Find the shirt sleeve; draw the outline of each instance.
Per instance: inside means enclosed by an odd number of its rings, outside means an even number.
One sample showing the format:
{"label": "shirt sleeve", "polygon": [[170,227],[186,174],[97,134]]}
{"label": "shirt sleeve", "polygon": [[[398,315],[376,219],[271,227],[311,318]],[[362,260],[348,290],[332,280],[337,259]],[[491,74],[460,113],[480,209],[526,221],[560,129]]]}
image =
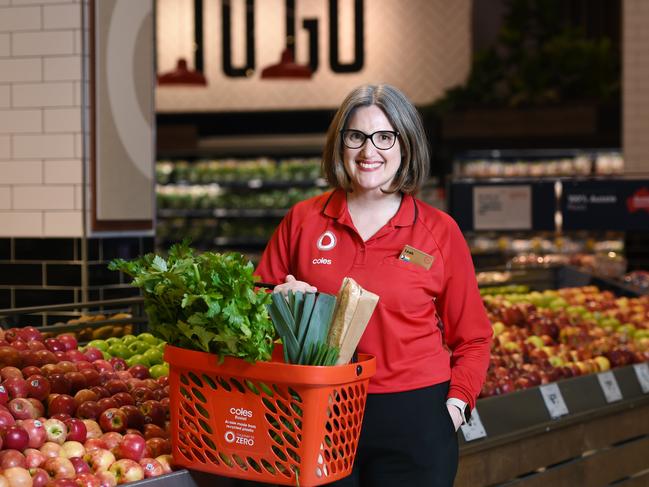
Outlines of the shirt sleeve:
{"label": "shirt sleeve", "polygon": [[475,276],[475,270],[467,244],[457,224],[449,217],[449,232],[443,244],[442,253],[445,269],[445,278],[443,291],[437,301],[438,310],[443,324],[445,341],[451,352],[451,377],[448,397],[454,397],[466,402],[473,409],[478,395],[484,382],[489,364],[492,335],[492,328],[483,305]]}
{"label": "shirt sleeve", "polygon": [[294,210],[292,208],[282,220],[269,241],[263,253],[259,263],[255,271],[255,275],[260,276],[262,282],[274,284],[280,284],[284,282],[286,275],[293,273],[290,268],[291,252],[291,223]]}

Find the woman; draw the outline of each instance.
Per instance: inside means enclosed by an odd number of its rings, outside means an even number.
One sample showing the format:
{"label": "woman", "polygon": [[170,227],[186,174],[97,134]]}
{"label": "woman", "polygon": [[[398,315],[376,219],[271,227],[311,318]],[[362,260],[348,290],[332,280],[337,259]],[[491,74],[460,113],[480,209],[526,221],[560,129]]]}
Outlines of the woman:
{"label": "woman", "polygon": [[295,205],[280,224],[264,252],[256,273],[265,281],[279,283],[274,292],[303,291],[337,294],[344,276],[352,277],[364,288],[379,295],[379,302],[357,349],[377,356],[377,371],[371,381],[353,475],[335,484],[342,486],[452,486],[458,459],[457,430],[473,407],[486,374],[492,332],[477,287],[471,257],[460,230],[449,216],[413,197],[428,174],[428,147],[418,111],[398,89],[388,85],[366,85],[353,90],[342,103],[329,128],[323,156],[323,170],[333,191]]}

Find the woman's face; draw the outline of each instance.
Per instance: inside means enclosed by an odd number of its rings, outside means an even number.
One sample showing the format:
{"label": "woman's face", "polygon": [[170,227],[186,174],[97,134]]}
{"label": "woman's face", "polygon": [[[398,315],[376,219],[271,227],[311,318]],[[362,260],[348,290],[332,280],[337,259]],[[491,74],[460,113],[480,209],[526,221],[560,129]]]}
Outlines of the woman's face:
{"label": "woman's face", "polygon": [[[351,149],[343,143],[343,161],[345,169],[351,180],[354,192],[378,192],[382,189],[387,190],[391,183],[401,164],[401,150],[398,136],[390,149],[378,149],[368,137],[358,149]],[[357,107],[352,113],[345,129],[359,131],[368,136],[379,131],[395,131],[383,111],[376,105]],[[377,134],[376,138],[383,138],[384,141],[389,139],[390,134]],[[351,136],[353,140],[362,140],[362,135],[356,133]],[[381,141],[377,140],[380,146]]]}

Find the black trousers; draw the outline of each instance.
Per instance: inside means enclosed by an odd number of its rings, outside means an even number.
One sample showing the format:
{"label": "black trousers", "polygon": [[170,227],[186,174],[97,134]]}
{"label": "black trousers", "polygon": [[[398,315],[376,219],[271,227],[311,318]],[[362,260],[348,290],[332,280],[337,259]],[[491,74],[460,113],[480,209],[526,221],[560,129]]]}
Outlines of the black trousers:
{"label": "black trousers", "polygon": [[354,469],[351,476],[328,485],[335,487],[452,487],[457,470],[458,462],[458,442],[456,433],[445,403],[448,391],[448,382],[421,389],[398,393],[368,395],[364,419]]}
{"label": "black trousers", "polygon": [[[458,438],[445,403],[450,383],[446,383],[406,392],[368,395],[357,453],[353,471],[349,477],[327,485],[333,487],[452,487],[458,467]],[[256,483],[238,481],[237,487],[260,485]]]}

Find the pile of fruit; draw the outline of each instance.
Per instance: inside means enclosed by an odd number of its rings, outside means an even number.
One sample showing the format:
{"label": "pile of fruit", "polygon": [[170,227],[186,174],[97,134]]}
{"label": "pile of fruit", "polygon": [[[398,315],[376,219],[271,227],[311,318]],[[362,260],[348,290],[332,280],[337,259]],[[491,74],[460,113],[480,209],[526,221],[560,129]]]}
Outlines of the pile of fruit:
{"label": "pile of fruit", "polygon": [[[150,366],[141,363],[129,365],[126,359],[117,356],[106,359],[101,349],[89,345],[80,350],[76,339],[71,333],[45,339],[37,328],[25,327],[0,331],[0,486],[102,487],[115,485],[160,475],[171,471],[171,446],[169,436],[169,397],[168,375],[151,376]],[[140,338],[130,339],[130,343],[158,340],[146,335]],[[158,343],[149,343],[148,348],[159,352]]]}
{"label": "pile of fruit", "polygon": [[[94,314],[90,315],[84,314],[76,318],[68,320],[66,323],[60,322],[54,325],[77,325],[79,329],[68,333],[72,335],[80,342],[85,342],[96,339],[103,339],[132,333],[133,329],[133,325],[124,321],[133,317],[130,313],[119,312],[111,315],[100,314]],[[58,334],[51,332],[43,332],[43,338],[56,337]],[[101,326],[91,326],[95,323],[103,322],[112,320],[117,321],[114,323],[108,323]]]}
{"label": "pile of fruit", "polygon": [[634,298],[616,298],[610,291],[600,291],[596,286],[524,293],[484,295],[483,299],[493,327],[494,334],[489,371],[480,397],[492,396],[551,382],[564,378],[605,371],[611,368],[649,360],[649,296]]}

